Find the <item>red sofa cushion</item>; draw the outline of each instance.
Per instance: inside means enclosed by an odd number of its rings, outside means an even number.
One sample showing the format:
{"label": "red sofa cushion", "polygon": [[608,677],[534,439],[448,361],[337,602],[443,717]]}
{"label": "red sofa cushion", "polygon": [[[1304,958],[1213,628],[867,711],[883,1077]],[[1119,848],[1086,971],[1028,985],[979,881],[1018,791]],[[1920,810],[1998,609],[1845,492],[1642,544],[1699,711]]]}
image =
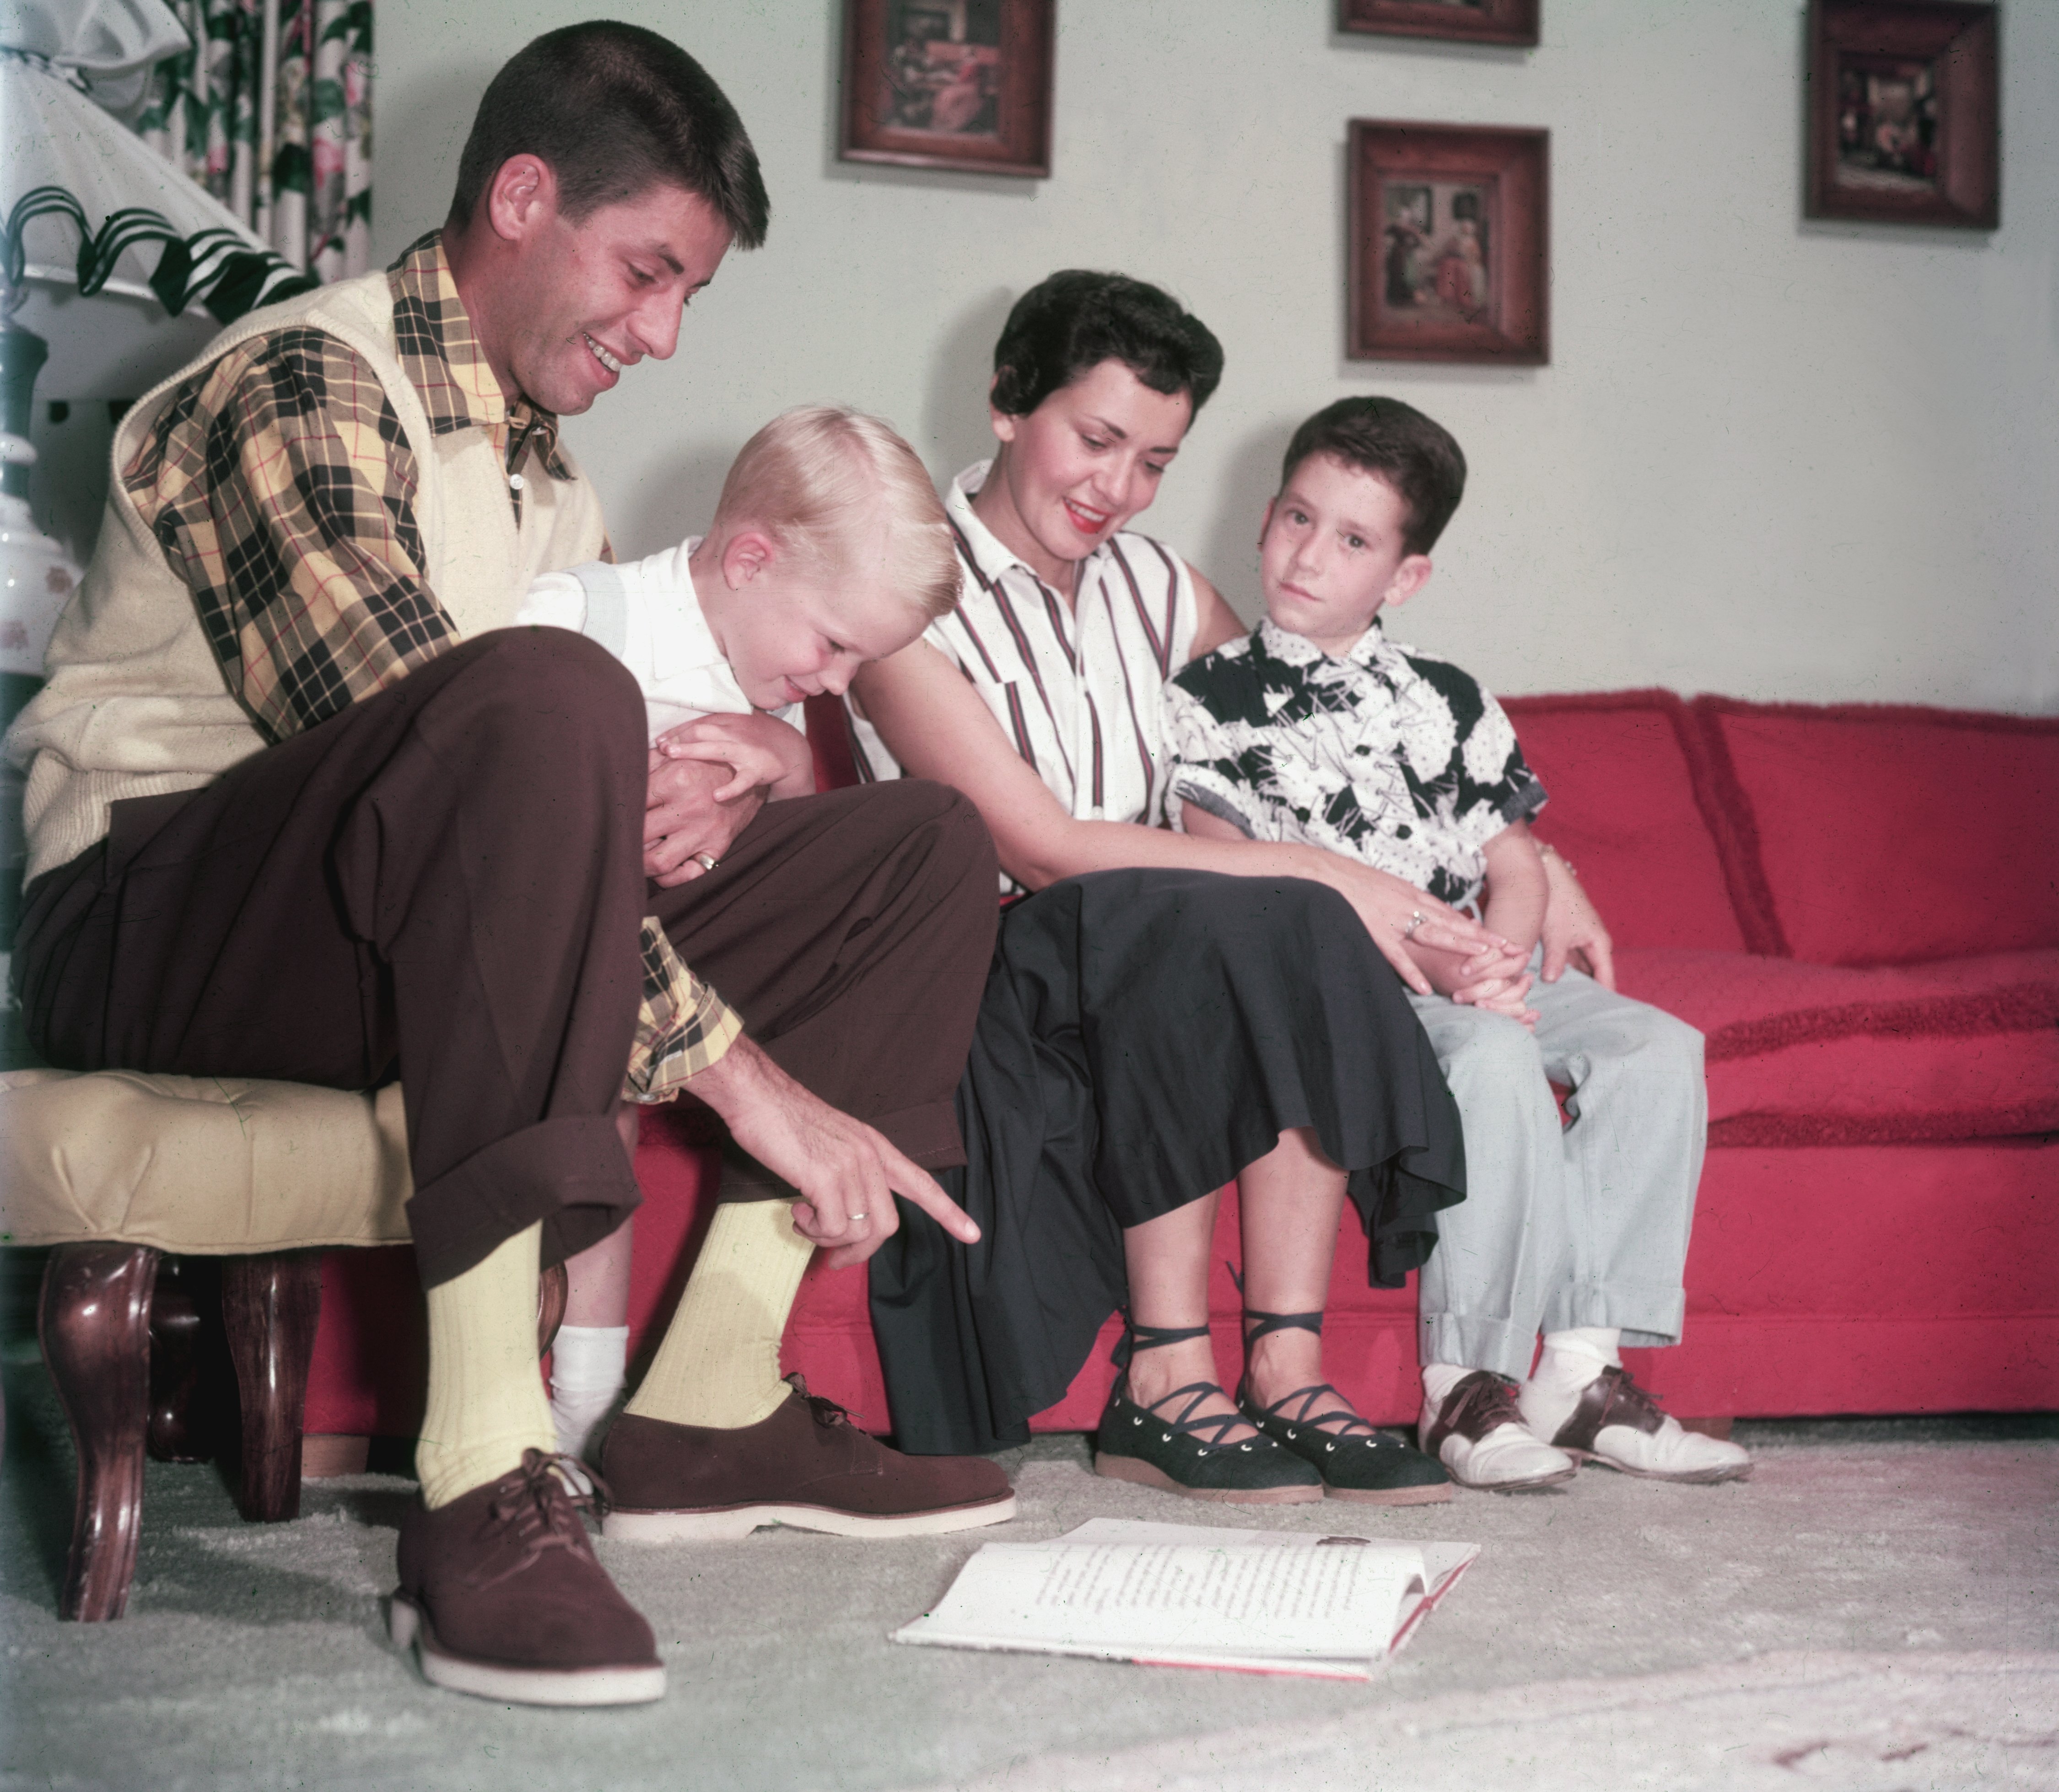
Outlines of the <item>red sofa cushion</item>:
{"label": "red sofa cushion", "polygon": [[2059,1408],[2059,1304],[2054,1301],[2051,1264],[2059,1260],[2059,1139],[1711,1149],[1701,1185],[1687,1267],[1687,1316],[1679,1348],[1625,1352],[1638,1376],[1678,1414],[1774,1415],[2028,1410]]}
{"label": "red sofa cushion", "polygon": [[804,731],[810,747],[818,793],[854,786],[861,781],[849,735],[849,724],[842,698],[824,694],[806,698],[804,706]]}
{"label": "red sofa cushion", "polygon": [[1685,705],[1672,693],[1655,690],[1567,696],[1531,696],[1503,699],[1524,753],[1551,797],[1535,828],[1574,865],[1620,946],[1664,946],[1743,950],[1748,945],[1731,902],[1690,747]]}
{"label": "red sofa cushion", "polygon": [[1618,958],[1619,982],[1627,992],[1686,1019],[1705,1033],[1712,1144],[1811,1145],[2002,1137],[2059,1129],[2059,950],[2001,954],[1910,967],[1846,968],[1739,954],[1633,950]]}
{"label": "red sofa cushion", "polygon": [[1732,877],[1773,934],[1756,949],[1834,966],[1911,962],[2059,943],[2059,720],[1915,708],[1757,705],[1705,696],[1693,705],[1707,746],[1710,775],[1738,822]]}

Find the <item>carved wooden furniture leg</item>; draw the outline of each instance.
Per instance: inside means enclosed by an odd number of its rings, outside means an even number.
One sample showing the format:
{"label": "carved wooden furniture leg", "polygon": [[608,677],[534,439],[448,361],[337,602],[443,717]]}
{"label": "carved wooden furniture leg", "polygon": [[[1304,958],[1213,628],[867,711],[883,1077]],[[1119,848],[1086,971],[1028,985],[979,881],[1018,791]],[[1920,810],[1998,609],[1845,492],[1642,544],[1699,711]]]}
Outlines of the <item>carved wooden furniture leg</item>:
{"label": "carved wooden furniture leg", "polygon": [[302,1435],[307,1388],[321,1303],[322,1252],[313,1250],[222,1260],[222,1313],[240,1397],[241,1449],[238,1507],[247,1519],[273,1522],[297,1518],[300,1508]]}
{"label": "carved wooden furniture leg", "polygon": [[74,1436],[78,1457],[77,1495],[71,1546],[58,1615],[66,1620],[108,1621],[122,1615],[134,1570],[141,1515],[149,1371],[149,1315],[159,1253],[153,1248],[118,1242],[65,1244],[54,1251],[45,1272],[38,1318],[43,1354]]}
{"label": "carved wooden furniture leg", "polygon": [[214,1455],[215,1436],[209,1389],[202,1384],[208,1324],[218,1300],[215,1266],[206,1260],[167,1255],[160,1261],[149,1314],[150,1364],[147,1443],[150,1456],[157,1460],[186,1463],[205,1462]]}
{"label": "carved wooden furniture leg", "polygon": [[540,1281],[538,1322],[538,1356],[548,1352],[563,1321],[568,1300],[568,1272],[561,1263],[543,1271]]}

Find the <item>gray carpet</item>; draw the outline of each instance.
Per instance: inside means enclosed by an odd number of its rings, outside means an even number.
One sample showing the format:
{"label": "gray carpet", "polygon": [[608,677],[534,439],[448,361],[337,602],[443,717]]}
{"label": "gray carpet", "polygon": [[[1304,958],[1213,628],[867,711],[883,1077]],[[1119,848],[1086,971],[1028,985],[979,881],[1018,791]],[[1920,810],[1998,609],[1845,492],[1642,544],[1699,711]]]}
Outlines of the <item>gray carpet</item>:
{"label": "gray carpet", "polygon": [[[70,1448],[39,1367],[16,1357],[7,1367],[9,1440],[0,1491],[1,1786],[40,1787],[838,1788],[1070,1789],[1321,1787],[1835,1787],[1853,1792],[2059,1786],[2059,1428],[2045,1420],[1827,1423],[1741,1427],[1760,1464],[1751,1483],[1707,1489],[1659,1487],[1590,1470],[1563,1491],[1517,1499],[1464,1495],[1447,1506],[1380,1515],[1370,1530],[1480,1541],[1483,1558],[1383,1680],[1370,1686],[894,1647],[884,1635],[934,1600],[981,1535],[865,1544],[780,1531],[703,1549],[601,1545],[603,1559],[656,1627],[672,1684],[662,1705],[623,1711],[558,1714],[498,1707],[431,1690],[384,1647],[380,1615],[406,1481],[375,1475],[309,1485],[304,1517],[287,1527],[241,1524],[216,1469],[153,1466],[130,1615],[109,1627],[61,1626],[51,1613],[70,1511]],[[1013,1457],[1023,1510],[1012,1535],[1048,1537],[1097,1514],[1211,1521],[1224,1514],[1091,1476],[1081,1440],[1054,1437]],[[1311,1530],[1365,1510],[1316,1507],[1237,1520]]]}

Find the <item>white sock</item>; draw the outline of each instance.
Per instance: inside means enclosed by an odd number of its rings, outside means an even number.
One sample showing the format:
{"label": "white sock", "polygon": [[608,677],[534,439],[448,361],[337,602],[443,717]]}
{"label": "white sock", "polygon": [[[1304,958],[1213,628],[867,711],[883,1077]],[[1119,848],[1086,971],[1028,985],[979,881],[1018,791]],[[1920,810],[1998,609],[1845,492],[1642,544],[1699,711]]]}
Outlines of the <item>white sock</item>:
{"label": "white sock", "polygon": [[1548,1443],[1572,1414],[1583,1391],[1608,1367],[1620,1365],[1619,1328],[1581,1328],[1545,1334],[1541,1359],[1521,1395],[1522,1408],[1529,1427],[1537,1436]]}
{"label": "white sock", "polygon": [[1458,1382],[1473,1372],[1461,1366],[1443,1364],[1430,1364],[1423,1366],[1422,1378],[1425,1393],[1432,1406],[1440,1408]]}
{"label": "white sock", "polygon": [[593,1432],[625,1386],[628,1326],[583,1327],[561,1324],[553,1344],[550,1403],[559,1451],[583,1459]]}

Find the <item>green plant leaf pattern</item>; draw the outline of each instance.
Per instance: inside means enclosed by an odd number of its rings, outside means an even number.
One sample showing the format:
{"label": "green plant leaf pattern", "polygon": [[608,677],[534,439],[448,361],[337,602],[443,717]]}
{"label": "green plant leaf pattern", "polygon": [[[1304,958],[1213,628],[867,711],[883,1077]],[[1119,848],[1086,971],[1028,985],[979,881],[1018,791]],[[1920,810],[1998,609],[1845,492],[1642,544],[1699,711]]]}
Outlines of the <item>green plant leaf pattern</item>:
{"label": "green plant leaf pattern", "polygon": [[140,135],[261,236],[288,265],[325,281],[368,271],[370,263],[372,0],[170,0],[196,46],[158,65],[148,99],[134,125]]}

